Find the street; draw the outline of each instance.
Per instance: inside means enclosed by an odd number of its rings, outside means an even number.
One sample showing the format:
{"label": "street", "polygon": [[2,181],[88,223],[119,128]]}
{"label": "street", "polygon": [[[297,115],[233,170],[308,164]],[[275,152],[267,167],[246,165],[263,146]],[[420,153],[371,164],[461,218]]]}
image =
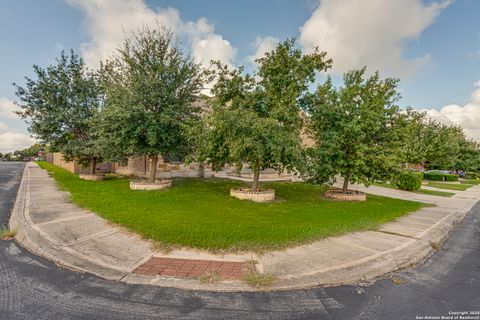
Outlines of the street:
{"label": "street", "polygon": [[[477,204],[461,223],[452,232],[449,238],[432,257],[422,264],[401,271],[368,284],[322,288],[314,288],[292,291],[231,293],[192,291],[150,286],[129,285],[67,270],[31,254],[12,241],[0,241],[0,319],[172,319],[396,319],[414,319],[418,316],[448,316],[449,312],[480,311],[480,204]],[[19,183],[24,164],[0,162],[0,216],[3,221],[8,217]]]}
{"label": "street", "polygon": [[26,163],[18,162],[0,162],[0,229],[6,226],[9,218],[10,211],[13,206],[16,195],[21,180],[23,169]]}

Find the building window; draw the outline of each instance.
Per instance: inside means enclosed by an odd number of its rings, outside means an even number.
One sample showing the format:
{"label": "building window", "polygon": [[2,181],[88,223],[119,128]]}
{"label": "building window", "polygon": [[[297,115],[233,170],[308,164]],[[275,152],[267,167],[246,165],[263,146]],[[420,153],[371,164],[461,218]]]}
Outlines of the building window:
{"label": "building window", "polygon": [[174,164],[183,163],[183,158],[177,155],[166,155],[162,156],[164,163],[172,163]]}

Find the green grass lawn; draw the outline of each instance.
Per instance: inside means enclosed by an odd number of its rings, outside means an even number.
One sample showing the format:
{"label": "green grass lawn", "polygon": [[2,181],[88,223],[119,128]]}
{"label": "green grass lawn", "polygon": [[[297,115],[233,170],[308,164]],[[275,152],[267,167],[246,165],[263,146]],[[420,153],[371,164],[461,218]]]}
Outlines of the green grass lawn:
{"label": "green grass lawn", "polygon": [[[455,193],[440,191],[433,190],[419,189],[420,190],[410,191],[408,192],[413,192],[419,194],[432,195],[436,196],[449,197],[453,196]],[[392,189],[396,189],[395,187],[388,183],[374,183],[373,185]]]}
{"label": "green grass lawn", "polygon": [[129,190],[129,180],[111,177],[99,182],[80,180],[76,175],[47,163],[39,162],[40,167],[48,170],[56,180],[61,188],[70,192],[73,201],[80,206],[91,210],[112,222],[123,226],[166,247],[185,246],[205,249],[233,251],[238,250],[263,250],[284,247],[353,231],[374,229],[382,224],[423,207],[421,203],[369,195],[366,202],[351,203],[327,200],[320,197],[325,188],[304,183],[266,183],[262,186],[276,189],[277,199],[274,203],[263,204],[235,199],[229,196],[229,189],[236,186],[242,186],[243,182],[220,179],[176,179],[171,189],[146,192]]}
{"label": "green grass lawn", "polygon": [[429,181],[428,184],[428,186],[436,188],[445,189],[451,190],[464,191],[469,188],[473,186],[473,184],[460,184],[448,183],[433,181]]}
{"label": "green grass lawn", "polygon": [[471,179],[473,180],[460,180],[460,183],[463,184],[477,185],[480,184],[480,180],[475,180]]}

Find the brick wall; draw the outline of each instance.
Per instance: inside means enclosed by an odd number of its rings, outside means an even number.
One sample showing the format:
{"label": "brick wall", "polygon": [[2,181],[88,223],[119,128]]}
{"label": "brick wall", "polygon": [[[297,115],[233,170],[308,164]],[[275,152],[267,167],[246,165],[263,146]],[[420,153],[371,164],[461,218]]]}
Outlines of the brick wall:
{"label": "brick wall", "polygon": [[[46,157],[46,161],[64,169],[76,174],[85,173],[90,173],[89,168],[82,165],[75,161],[66,161],[61,153],[49,153]],[[97,163],[96,170],[98,172],[104,172],[104,173],[112,171],[112,163]]]}
{"label": "brick wall", "polygon": [[57,166],[69,171],[73,173],[88,173],[88,168],[85,168],[75,161],[66,161],[61,153],[52,153],[51,156],[51,163]]}

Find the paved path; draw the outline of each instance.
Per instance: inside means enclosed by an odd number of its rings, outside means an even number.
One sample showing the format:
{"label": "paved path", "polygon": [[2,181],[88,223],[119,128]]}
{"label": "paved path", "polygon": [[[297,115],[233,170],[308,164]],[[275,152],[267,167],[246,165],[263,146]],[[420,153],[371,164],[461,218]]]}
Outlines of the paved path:
{"label": "paved path", "polygon": [[[46,260],[33,255],[19,246],[13,241],[0,241],[0,320],[53,320],[76,319],[81,320],[176,319],[355,319],[382,320],[386,319],[411,320],[418,316],[447,316],[449,311],[479,311],[480,300],[480,206],[478,204],[454,231],[444,245],[425,263],[395,274],[396,285],[389,278],[379,280],[372,284],[288,291],[228,293],[188,291],[171,288],[125,284],[63,269]],[[0,192],[0,199],[11,201],[12,197]]]}
{"label": "paved path", "polygon": [[437,191],[453,193],[456,194],[454,193],[462,192],[461,190],[445,189],[433,187],[426,185],[422,185],[421,188],[423,190]]}
{"label": "paved path", "polygon": [[[386,273],[418,262],[431,253],[437,245],[445,239],[452,225],[461,220],[479,198],[480,186],[473,187],[468,191],[449,198],[424,195],[376,187],[369,188],[367,192],[399,198],[434,203],[438,207],[429,207],[384,225],[379,230],[354,233],[284,250],[271,252],[259,256],[255,254],[234,254],[221,256],[198,250],[177,250],[167,253],[155,252],[149,243],[107,222],[94,214],[73,205],[68,199],[68,194],[59,191],[56,187],[54,180],[34,164],[29,164],[26,169],[10,224],[18,230],[16,240],[33,252],[72,269],[89,272],[107,279],[120,280],[128,283],[147,284],[205,290],[253,290],[242,281],[242,265],[253,259],[257,261],[256,268],[261,272],[275,273],[277,279],[272,288],[277,289],[299,288],[318,285],[347,284],[373,279]],[[208,260],[209,271],[215,271],[223,276],[224,281],[213,284],[203,284],[195,278],[200,270],[208,271],[204,266]]]}

